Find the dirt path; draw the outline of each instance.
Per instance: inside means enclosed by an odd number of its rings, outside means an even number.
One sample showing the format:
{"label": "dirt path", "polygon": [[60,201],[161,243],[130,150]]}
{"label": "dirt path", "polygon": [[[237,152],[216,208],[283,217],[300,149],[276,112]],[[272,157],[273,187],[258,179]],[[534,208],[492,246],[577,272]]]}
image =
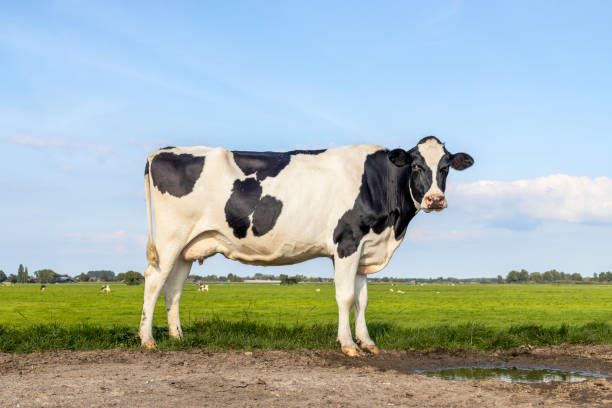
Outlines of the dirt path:
{"label": "dirt path", "polygon": [[486,354],[438,350],[426,351],[390,352],[381,355],[352,359],[331,351],[270,351],[209,353],[204,351],[170,352],[149,352],[138,350],[111,350],[84,352],[61,351],[26,354],[0,354],[0,407],[106,407],[110,406],[147,407],[173,406],[188,407],[321,407],[380,407],[384,406],[427,407],[539,407],[612,406],[612,379],[597,379],[575,384],[555,383],[535,385],[510,384],[497,381],[451,381],[414,374],[413,370],[482,363],[504,363],[516,365],[585,370],[612,375],[612,346],[568,347],[525,349]]}

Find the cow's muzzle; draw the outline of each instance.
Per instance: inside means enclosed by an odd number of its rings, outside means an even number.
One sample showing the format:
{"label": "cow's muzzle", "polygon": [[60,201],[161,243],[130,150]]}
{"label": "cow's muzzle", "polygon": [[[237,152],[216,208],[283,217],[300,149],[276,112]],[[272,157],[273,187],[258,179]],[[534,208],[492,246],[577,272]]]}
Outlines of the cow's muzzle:
{"label": "cow's muzzle", "polygon": [[442,194],[432,194],[425,197],[424,200],[425,205],[424,210],[428,211],[439,211],[447,207],[445,196]]}

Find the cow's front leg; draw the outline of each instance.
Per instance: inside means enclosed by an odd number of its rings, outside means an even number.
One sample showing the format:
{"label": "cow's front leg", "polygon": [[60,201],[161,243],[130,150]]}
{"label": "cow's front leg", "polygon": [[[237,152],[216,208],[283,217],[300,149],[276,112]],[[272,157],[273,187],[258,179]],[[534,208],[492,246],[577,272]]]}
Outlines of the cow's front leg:
{"label": "cow's front leg", "polygon": [[340,258],[338,255],[334,260],[334,277],[339,316],[338,323],[338,335],[337,340],[341,345],[341,349],[343,353],[349,356],[357,356],[359,353],[359,349],[353,340],[350,325],[349,313],[354,302],[355,294],[355,278],[357,271],[359,260],[359,255],[357,253],[345,258]]}
{"label": "cow's front leg", "polygon": [[361,347],[366,350],[374,354],[380,354],[379,350],[369,335],[368,330],[366,325],[365,314],[368,302],[367,281],[366,275],[358,273],[355,278],[355,298],[354,303],[355,325],[355,336]]}
{"label": "cow's front leg", "polygon": [[179,304],[185,280],[189,274],[193,262],[186,261],[182,259],[178,259],[164,286],[164,295],[168,321],[169,335],[171,338],[180,339],[183,335],[180,321]]}
{"label": "cow's front leg", "polygon": [[[159,267],[155,267],[148,265],[144,272],[145,282],[143,307],[139,331],[139,335],[142,347],[150,349],[156,349],[156,344],[152,332],[153,316],[156,303],[160,293],[174,265],[175,256],[171,257],[164,257],[160,258],[160,263]],[[171,262],[167,261],[171,258]]]}

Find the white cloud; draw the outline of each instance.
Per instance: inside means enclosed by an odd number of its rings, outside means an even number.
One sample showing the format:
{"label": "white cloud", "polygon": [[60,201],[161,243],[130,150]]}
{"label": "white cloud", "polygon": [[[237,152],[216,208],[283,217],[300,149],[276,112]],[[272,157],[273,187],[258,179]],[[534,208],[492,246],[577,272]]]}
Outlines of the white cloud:
{"label": "white cloud", "polygon": [[70,146],[66,138],[53,138],[55,137],[44,138],[29,136],[14,136],[7,139],[12,143],[31,147],[38,148],[46,148],[51,147],[60,148],[64,148]]}
{"label": "white cloud", "polygon": [[560,174],[554,174],[544,177],[509,182],[483,180],[468,184],[450,184],[448,190],[448,198],[452,201],[451,205],[460,207],[467,211],[487,220],[504,219],[511,219],[522,216],[538,219],[585,223],[612,223],[612,178],[606,177],[593,178],[572,176]]}
{"label": "white cloud", "polygon": [[74,150],[85,150],[90,152],[97,156],[112,153],[114,149],[112,145],[108,144],[104,145],[91,143],[78,142],[65,137],[36,137],[28,135],[18,136],[7,137],[6,140],[11,143],[38,149],[49,149],[49,148],[69,151]]}
{"label": "white cloud", "polygon": [[468,231],[446,230],[437,230],[421,228],[413,228],[415,229],[408,228],[406,233],[405,240],[409,242],[436,241],[460,241],[480,237],[486,234],[482,231]]}

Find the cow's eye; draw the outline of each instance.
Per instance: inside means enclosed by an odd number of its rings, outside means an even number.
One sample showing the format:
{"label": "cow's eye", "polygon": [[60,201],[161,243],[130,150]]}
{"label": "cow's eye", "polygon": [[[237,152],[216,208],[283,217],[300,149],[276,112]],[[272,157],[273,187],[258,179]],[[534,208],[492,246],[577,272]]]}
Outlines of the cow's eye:
{"label": "cow's eye", "polygon": [[412,167],[412,171],[417,172],[419,172],[423,170],[421,166],[417,164],[413,164]]}
{"label": "cow's eye", "polygon": [[449,171],[449,166],[444,166],[446,167],[443,167],[439,170],[443,173],[448,173]]}

